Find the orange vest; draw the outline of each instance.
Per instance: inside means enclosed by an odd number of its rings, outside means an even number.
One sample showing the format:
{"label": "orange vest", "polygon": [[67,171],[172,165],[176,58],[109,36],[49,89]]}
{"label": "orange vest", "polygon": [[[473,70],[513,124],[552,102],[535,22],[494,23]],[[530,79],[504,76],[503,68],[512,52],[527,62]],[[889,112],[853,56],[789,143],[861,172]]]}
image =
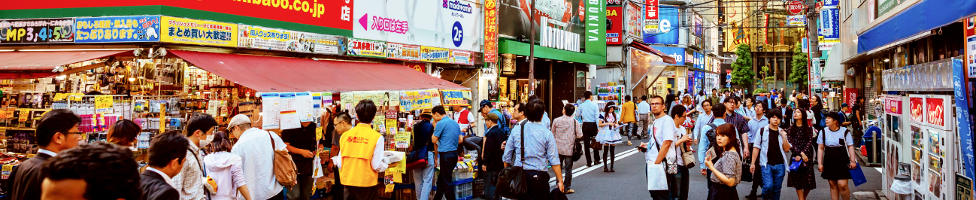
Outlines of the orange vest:
{"label": "orange vest", "polygon": [[368,124],[358,124],[357,126],[343,133],[340,138],[340,149],[342,161],[340,170],[340,177],[343,185],[358,187],[370,187],[377,185],[378,176],[377,172],[372,168],[371,163],[376,145],[381,135],[381,134],[374,130]]}

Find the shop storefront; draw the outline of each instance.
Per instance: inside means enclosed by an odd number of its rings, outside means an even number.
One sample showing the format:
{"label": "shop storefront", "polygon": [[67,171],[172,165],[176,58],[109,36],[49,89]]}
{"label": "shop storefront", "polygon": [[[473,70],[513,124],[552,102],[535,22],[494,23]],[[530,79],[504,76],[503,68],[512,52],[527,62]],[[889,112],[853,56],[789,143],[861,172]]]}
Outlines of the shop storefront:
{"label": "shop storefront", "polygon": [[635,41],[629,46],[628,63],[631,75],[629,81],[632,86],[631,90],[635,96],[645,96],[658,95],[663,96],[667,94],[667,90],[671,88],[679,77],[676,71],[683,70],[684,67],[678,67],[677,63],[684,60],[673,58],[674,53],[670,55],[662,51],[657,50],[664,48],[647,46]]}

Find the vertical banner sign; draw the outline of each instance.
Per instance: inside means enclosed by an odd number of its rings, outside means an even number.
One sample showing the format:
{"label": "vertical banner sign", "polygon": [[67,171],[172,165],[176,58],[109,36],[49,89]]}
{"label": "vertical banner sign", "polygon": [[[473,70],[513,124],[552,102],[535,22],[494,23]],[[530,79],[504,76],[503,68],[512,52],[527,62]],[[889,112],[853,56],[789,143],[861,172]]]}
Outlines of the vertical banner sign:
{"label": "vertical banner sign", "polygon": [[635,3],[628,0],[626,6],[625,4],[626,25],[624,28],[624,30],[626,37],[634,38],[638,39],[642,38],[643,26],[642,27],[643,18],[642,16],[643,12],[641,12],[640,7]]}
{"label": "vertical banner sign", "polygon": [[484,9],[484,48],[483,46],[484,62],[487,63],[496,63],[498,60],[498,19],[497,6],[498,0],[485,0]]}
{"label": "vertical banner sign", "polygon": [[0,20],[0,44],[9,43],[58,43],[73,42],[75,35],[73,25],[74,20],[71,18],[54,18],[50,19],[35,19],[13,20]]}
{"label": "vertical banner sign", "polygon": [[78,43],[118,42],[157,42],[160,38],[160,16],[125,16],[123,17],[99,17],[75,18],[75,31],[76,35],[75,42]]}
{"label": "vertical banner sign", "polygon": [[584,46],[586,54],[606,56],[606,33],[607,29],[606,6],[604,5],[607,1],[599,0],[585,0],[586,9],[585,22],[586,31],[585,36],[585,42]]}
{"label": "vertical banner sign", "polygon": [[623,30],[623,7],[619,6],[608,6],[606,11],[607,23],[606,38],[607,41],[606,44],[611,45],[618,45],[622,44],[623,40],[622,34]]}
{"label": "vertical banner sign", "polygon": [[965,63],[968,70],[968,78],[976,78],[976,16],[972,17],[969,17],[963,20],[964,22],[965,36]]}
{"label": "vertical banner sign", "polygon": [[645,0],[644,25],[643,31],[647,34],[657,34],[659,15],[659,0]]}
{"label": "vertical banner sign", "polygon": [[[857,88],[844,88],[844,94],[843,99],[844,97],[844,102],[848,104],[851,108],[852,107],[854,106],[858,95],[858,92]],[[850,111],[846,112],[846,113],[850,114]]]}
{"label": "vertical banner sign", "polygon": [[974,167],[974,159],[972,130],[970,128],[970,115],[968,107],[966,78],[963,74],[963,70],[962,61],[957,59],[952,59],[954,94],[956,114],[956,119],[958,127],[958,140],[960,144],[960,157],[962,160],[965,172],[963,173],[968,179],[973,179],[976,174]]}
{"label": "vertical banner sign", "polygon": [[238,47],[238,39],[237,35],[238,29],[237,24],[198,20],[163,16],[162,19],[162,33],[161,41],[164,42],[190,44],[215,46]]}
{"label": "vertical banner sign", "polygon": [[821,11],[819,31],[819,40],[821,44],[821,49],[827,49],[825,48],[838,42],[840,38],[839,9],[837,8],[826,8]]}

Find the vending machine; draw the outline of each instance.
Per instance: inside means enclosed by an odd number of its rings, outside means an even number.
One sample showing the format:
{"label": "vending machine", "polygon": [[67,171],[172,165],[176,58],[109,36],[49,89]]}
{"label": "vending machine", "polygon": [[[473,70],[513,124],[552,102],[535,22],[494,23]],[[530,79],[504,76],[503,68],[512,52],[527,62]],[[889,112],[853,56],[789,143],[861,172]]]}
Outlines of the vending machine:
{"label": "vending machine", "polygon": [[908,130],[911,136],[911,176],[913,184],[915,199],[930,199],[937,200],[954,199],[955,174],[953,168],[956,164],[955,160],[946,158],[954,158],[954,147],[955,135],[952,117],[952,110],[946,110],[952,107],[952,97],[947,95],[909,95],[909,115],[912,120]]}
{"label": "vending machine", "polygon": [[[884,140],[882,150],[884,161],[883,165],[884,169],[882,182],[885,194],[889,199],[899,199],[899,192],[890,190],[895,180],[896,176],[910,174],[911,158],[909,145],[909,140],[905,131],[901,131],[906,127],[907,118],[902,116],[907,106],[907,97],[899,95],[885,95],[881,97],[883,104],[883,114],[881,118],[881,124]],[[900,191],[901,195],[905,195],[904,191]]]}

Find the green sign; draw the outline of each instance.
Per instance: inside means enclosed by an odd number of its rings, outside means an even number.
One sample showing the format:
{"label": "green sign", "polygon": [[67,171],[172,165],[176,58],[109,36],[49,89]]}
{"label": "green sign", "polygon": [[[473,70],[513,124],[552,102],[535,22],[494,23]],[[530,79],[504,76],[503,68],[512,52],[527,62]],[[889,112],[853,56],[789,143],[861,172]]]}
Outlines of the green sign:
{"label": "green sign", "polygon": [[585,24],[586,28],[585,39],[585,50],[587,54],[603,56],[606,56],[606,7],[605,5],[606,1],[600,0],[585,0],[586,4],[586,17]]}
{"label": "green sign", "polygon": [[890,11],[898,5],[899,5],[905,1],[906,0],[877,0],[877,4],[876,2],[877,8],[877,13],[875,17],[876,18],[882,16]]}

